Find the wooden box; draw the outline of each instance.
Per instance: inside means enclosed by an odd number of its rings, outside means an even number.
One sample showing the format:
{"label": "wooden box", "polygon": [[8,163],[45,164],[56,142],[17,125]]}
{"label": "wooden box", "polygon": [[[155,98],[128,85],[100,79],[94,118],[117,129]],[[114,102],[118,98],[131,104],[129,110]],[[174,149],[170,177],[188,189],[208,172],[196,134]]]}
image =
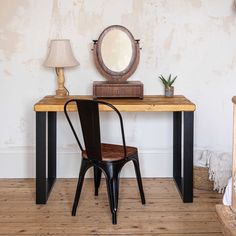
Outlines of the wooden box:
{"label": "wooden box", "polygon": [[94,81],[93,84],[93,97],[96,98],[137,98],[142,99],[143,97],[143,84],[139,81],[132,81],[116,83],[100,81]]}

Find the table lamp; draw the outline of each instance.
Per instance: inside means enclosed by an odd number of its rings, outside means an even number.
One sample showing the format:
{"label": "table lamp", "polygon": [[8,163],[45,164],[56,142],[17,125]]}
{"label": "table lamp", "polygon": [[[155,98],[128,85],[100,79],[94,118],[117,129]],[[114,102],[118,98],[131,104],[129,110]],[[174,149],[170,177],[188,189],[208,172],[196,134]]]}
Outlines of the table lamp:
{"label": "table lamp", "polygon": [[48,67],[55,68],[57,76],[58,85],[58,89],[56,91],[56,98],[64,98],[69,95],[69,91],[65,88],[64,84],[65,80],[64,75],[64,67],[73,67],[79,65],[79,63],[75,58],[73,54],[70,42],[70,40],[66,39],[56,39],[51,41],[48,55],[44,63],[44,65]]}

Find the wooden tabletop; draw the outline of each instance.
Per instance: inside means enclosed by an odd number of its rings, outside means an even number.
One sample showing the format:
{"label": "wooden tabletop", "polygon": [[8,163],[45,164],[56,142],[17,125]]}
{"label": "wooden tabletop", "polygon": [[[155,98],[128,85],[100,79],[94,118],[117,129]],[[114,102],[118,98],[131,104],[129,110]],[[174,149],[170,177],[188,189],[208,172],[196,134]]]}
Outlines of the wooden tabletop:
{"label": "wooden tabletop", "polygon": [[[114,105],[119,111],[124,112],[160,112],[181,111],[194,111],[196,107],[195,104],[190,101],[182,95],[177,95],[171,98],[168,98],[164,96],[158,95],[148,95],[141,99],[126,98],[118,99],[98,99],[104,101],[105,101]],[[53,96],[47,96],[42,99],[34,105],[34,111],[39,112],[47,112],[51,111],[58,112],[62,112],[64,107],[65,102],[71,99],[92,99],[92,96],[87,96],[84,95],[80,96],[69,96],[66,98],[56,98]],[[68,106],[68,111],[77,111],[76,106],[72,104],[72,105]],[[100,105],[100,111],[110,111],[109,107]]]}

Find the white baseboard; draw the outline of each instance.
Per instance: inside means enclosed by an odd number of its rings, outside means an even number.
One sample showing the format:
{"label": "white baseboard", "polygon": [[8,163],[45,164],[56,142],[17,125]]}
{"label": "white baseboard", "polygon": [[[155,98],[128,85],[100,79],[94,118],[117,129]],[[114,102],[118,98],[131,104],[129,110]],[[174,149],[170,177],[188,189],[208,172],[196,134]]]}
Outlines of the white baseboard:
{"label": "white baseboard", "polygon": [[[31,147],[31,149],[23,148],[15,148],[10,150],[0,150],[0,178],[35,178],[35,153]],[[168,150],[139,150],[139,155],[142,177],[172,177],[172,165],[173,167],[172,153]],[[77,178],[79,173],[80,165],[80,159],[81,161],[80,153],[72,151],[58,151],[57,166],[57,178]],[[127,165],[123,168],[121,173],[121,177],[127,177],[131,178],[136,176],[134,170],[132,163],[127,163]],[[92,177],[92,172],[91,170],[87,173],[86,177]]]}

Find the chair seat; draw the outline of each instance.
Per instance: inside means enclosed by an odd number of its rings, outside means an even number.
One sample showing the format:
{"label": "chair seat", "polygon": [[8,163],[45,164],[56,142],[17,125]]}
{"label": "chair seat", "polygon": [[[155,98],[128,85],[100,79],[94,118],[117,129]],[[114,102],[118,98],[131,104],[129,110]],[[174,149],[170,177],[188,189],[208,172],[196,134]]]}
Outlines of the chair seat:
{"label": "chair seat", "polygon": [[[123,145],[107,144],[101,144],[102,154],[102,161],[116,161],[121,160],[125,158],[124,155],[124,149]],[[137,153],[137,148],[135,147],[126,146],[127,153],[127,157],[131,156]],[[86,151],[82,151],[82,157],[87,159],[88,157]]]}

